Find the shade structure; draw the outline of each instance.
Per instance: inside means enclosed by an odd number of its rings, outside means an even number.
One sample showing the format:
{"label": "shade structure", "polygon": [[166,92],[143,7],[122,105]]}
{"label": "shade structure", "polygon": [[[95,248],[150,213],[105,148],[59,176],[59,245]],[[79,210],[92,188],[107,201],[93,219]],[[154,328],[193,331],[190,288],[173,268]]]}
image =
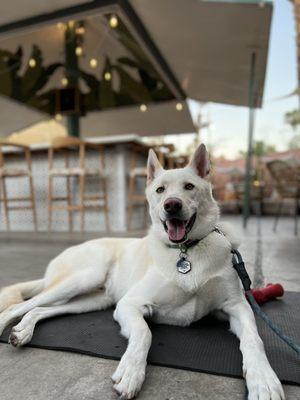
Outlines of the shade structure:
{"label": "shade structure", "polygon": [[81,129],[84,137],[130,134],[136,133],[142,136],[148,136],[165,135],[171,132],[175,134],[193,132],[195,128],[190,115],[187,105],[180,103],[183,107],[179,112],[176,108],[177,101],[158,103],[148,105],[146,111],[142,112],[139,107],[133,106],[107,110],[100,112],[89,112],[86,117],[81,118]]}
{"label": "shade structure", "polygon": [[[91,57],[102,56],[109,52],[113,61],[128,54],[113,35],[107,34],[107,29],[101,22],[105,13],[113,12],[122,19],[174,98],[156,105],[149,104],[147,112],[140,112],[138,105],[130,107],[112,107],[103,111],[92,110],[81,119],[82,135],[87,136],[132,133],[147,135],[190,132],[195,130],[191,117],[186,106],[181,112],[176,112],[174,104],[188,97],[205,102],[210,101],[243,106],[249,106],[249,89],[251,58],[254,52],[256,60],[252,107],[261,107],[264,84],[272,8],[270,3],[252,0],[246,2],[226,1],[170,0],[124,0],[120,1],[108,0],[83,1],[81,0],[35,1],[12,0],[1,9],[0,24],[0,47],[6,50],[15,51],[19,45],[23,45],[25,58],[29,59],[31,46],[36,43],[43,51],[45,64],[63,62],[64,54],[63,32],[57,28],[57,22],[65,22],[71,19],[84,21],[88,27],[84,50],[90,57],[82,57],[80,62],[85,70],[95,75],[94,71],[88,70]],[[37,110],[22,108],[22,113],[29,113],[15,125],[15,121],[7,122],[4,132],[9,133],[28,125],[28,121],[40,120],[48,116],[37,111],[39,117],[33,117]],[[58,68],[41,92],[53,89],[59,85],[63,77],[63,70]],[[81,80],[81,90],[84,92],[89,90]],[[21,107],[19,103],[15,103],[17,108]],[[102,45],[99,51],[99,39]]]}
{"label": "shade structure", "polygon": [[236,1],[154,0],[150,2],[146,0],[130,0],[132,4],[172,69],[185,93],[191,98],[201,101],[208,101],[245,106],[249,106],[249,82],[251,58],[251,53],[256,52],[255,106],[260,107],[262,102],[272,10],[271,2],[266,2],[261,6],[262,1]]}
{"label": "shade structure", "polygon": [[27,127],[49,118],[46,114],[31,108],[21,103],[12,100],[7,97],[0,96],[0,137],[5,137],[11,133]]}
{"label": "shade structure", "polygon": [[[256,0],[239,1],[191,0],[128,0],[116,1],[112,0],[80,1],[40,1],[38,5],[32,0],[24,2],[20,0],[13,0],[1,10],[0,25],[0,45],[4,44],[5,39],[16,42],[19,35],[32,31],[32,39],[39,40],[38,30],[46,26],[50,27],[58,21],[65,21],[71,18],[80,19],[95,18],[106,12],[113,11],[122,17],[136,37],[137,41],[147,54],[176,98],[183,98],[187,97],[201,101],[211,101],[234,105],[249,106],[249,81],[251,58],[252,52],[256,53],[255,107],[261,107],[265,75],[272,9],[272,2]],[[61,46],[55,44],[56,34],[48,35],[49,57],[52,53],[49,41],[51,37],[53,41],[52,48],[57,49],[56,62],[62,55]],[[96,48],[100,38],[95,37],[87,44],[91,48]]]}

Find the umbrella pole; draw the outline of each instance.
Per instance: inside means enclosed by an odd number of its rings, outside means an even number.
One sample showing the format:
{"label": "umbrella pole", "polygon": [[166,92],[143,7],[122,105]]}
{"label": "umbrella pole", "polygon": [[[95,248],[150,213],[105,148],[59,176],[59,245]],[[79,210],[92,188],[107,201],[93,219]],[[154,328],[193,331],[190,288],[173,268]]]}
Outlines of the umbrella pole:
{"label": "umbrella pole", "polygon": [[[76,54],[76,48],[77,44],[76,35],[76,22],[72,21],[67,23],[65,33],[65,76],[68,81],[68,87],[78,90],[78,58]],[[67,115],[67,128],[69,136],[78,137],[80,136],[80,122],[78,112],[73,114]]]}
{"label": "umbrella pole", "polygon": [[247,225],[247,222],[250,215],[251,197],[251,174],[252,168],[253,146],[253,139],[255,116],[255,74],[256,58],[256,54],[254,51],[251,56],[251,64],[249,86],[249,114],[248,137],[248,148],[246,158],[245,181],[244,191],[243,212],[243,223],[244,229]]}

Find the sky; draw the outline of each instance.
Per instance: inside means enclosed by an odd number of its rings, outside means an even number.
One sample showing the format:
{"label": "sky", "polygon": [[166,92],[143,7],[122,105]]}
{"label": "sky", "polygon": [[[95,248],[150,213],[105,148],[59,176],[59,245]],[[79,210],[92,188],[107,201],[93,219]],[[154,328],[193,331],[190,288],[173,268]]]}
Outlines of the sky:
{"label": "sky", "polygon": [[[287,149],[288,143],[294,134],[293,130],[284,121],[284,113],[298,107],[298,100],[297,96],[281,100],[274,100],[292,92],[297,86],[296,34],[292,3],[287,0],[275,0],[274,4],[268,60],[264,94],[263,107],[256,111],[255,140],[263,140],[269,144],[275,145],[279,151]],[[229,158],[234,158],[238,156],[240,150],[246,150],[247,146],[248,124],[248,109],[243,107],[229,106],[212,103],[202,106],[203,118],[210,121],[210,129],[204,129],[201,135],[201,140],[212,147],[215,156],[224,155]],[[175,139],[181,148],[185,147],[192,139],[191,135]],[[199,104],[192,104],[193,111],[197,110]],[[173,141],[174,137],[167,140]]]}

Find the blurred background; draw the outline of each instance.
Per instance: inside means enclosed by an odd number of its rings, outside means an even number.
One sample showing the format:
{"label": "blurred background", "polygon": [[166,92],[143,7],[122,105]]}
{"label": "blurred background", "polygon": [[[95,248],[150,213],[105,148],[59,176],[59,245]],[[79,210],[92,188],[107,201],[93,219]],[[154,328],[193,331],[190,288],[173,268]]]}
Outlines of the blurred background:
{"label": "blurred background", "polygon": [[92,1],[75,0],[28,2],[13,0],[1,8],[0,24],[0,231],[109,231],[122,232],[145,229],[149,224],[144,193],[146,173],[145,166],[148,150],[152,146],[166,168],[179,168],[186,165],[191,154],[199,143],[204,142],[209,149],[212,166],[210,177],[214,194],[224,214],[237,214],[245,227],[251,214],[274,216],[274,230],[281,215],[289,216],[292,222],[291,229],[296,235],[299,210],[300,155],[299,66],[300,2],[287,0],[265,1],[164,0]]}

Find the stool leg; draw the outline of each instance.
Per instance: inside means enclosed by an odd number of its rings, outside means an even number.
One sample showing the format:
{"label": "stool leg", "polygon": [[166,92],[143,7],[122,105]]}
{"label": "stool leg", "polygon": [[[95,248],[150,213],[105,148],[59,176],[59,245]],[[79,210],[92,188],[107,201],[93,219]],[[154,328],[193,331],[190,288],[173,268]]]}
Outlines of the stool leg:
{"label": "stool leg", "polygon": [[52,179],[54,179],[50,176],[49,175],[48,182],[48,231],[51,231],[52,229],[52,207],[53,189],[53,184]]}
{"label": "stool leg", "polygon": [[79,186],[80,204],[80,229],[82,233],[84,231],[85,221],[85,214],[84,199],[85,181],[85,175],[80,175],[79,180]]}
{"label": "stool leg", "polygon": [[4,217],[7,231],[10,231],[10,225],[9,214],[8,203],[7,194],[5,177],[4,176],[1,180],[2,191],[3,197],[4,213]]}
{"label": "stool leg", "polygon": [[109,214],[108,202],[107,193],[107,184],[105,176],[104,178],[100,179],[102,181],[102,185],[104,202],[104,206],[105,220],[106,230],[109,231],[110,231]]}
{"label": "stool leg", "polygon": [[35,196],[33,182],[32,176],[30,174],[29,178],[30,194],[31,207],[32,207],[33,218],[34,228],[35,232],[37,232],[37,222],[36,205]]}
{"label": "stool leg", "polygon": [[71,187],[71,177],[67,176],[67,195],[68,213],[68,219],[69,231],[72,232],[73,230],[73,216],[71,207],[72,207]]}

